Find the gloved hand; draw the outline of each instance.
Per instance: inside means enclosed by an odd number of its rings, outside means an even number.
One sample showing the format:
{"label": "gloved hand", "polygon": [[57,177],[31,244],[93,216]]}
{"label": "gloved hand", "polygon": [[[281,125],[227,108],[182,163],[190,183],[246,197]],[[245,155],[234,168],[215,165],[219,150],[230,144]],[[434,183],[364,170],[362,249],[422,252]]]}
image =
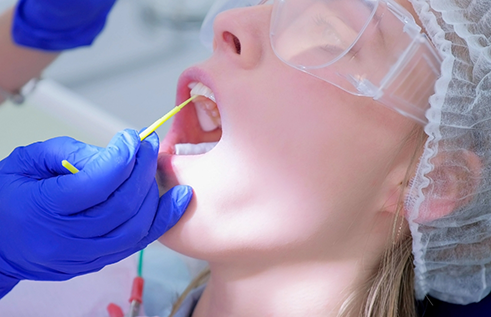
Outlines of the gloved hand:
{"label": "gloved hand", "polygon": [[[158,137],[154,133],[141,143],[137,131],[125,130],[114,137],[106,149],[85,144],[66,137],[57,138],[19,148],[0,163],[0,298],[3,284],[5,294],[19,280],[66,280],[78,275],[99,270],[108,264],[116,262],[143,248],[163,234],[178,221],[185,210],[192,196],[192,189],[187,186],[177,186],[160,198],[155,178],[158,147]],[[65,158],[81,171],[72,175],[60,164]]]}
{"label": "gloved hand", "polygon": [[20,0],[17,5],[15,10],[12,29],[13,40],[18,44],[26,46],[45,50],[56,51],[87,45],[90,45],[103,28],[105,24],[107,16],[116,0]]}

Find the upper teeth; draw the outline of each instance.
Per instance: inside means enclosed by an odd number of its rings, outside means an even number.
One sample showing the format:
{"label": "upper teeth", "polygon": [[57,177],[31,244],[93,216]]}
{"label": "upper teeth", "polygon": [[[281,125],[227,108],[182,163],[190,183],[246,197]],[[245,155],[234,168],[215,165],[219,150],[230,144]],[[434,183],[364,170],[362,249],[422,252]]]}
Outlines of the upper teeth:
{"label": "upper teeth", "polygon": [[193,82],[188,85],[188,86],[191,90],[191,96],[198,95],[202,95],[216,103],[215,95],[214,94],[210,88],[199,82]]}
{"label": "upper teeth", "polygon": [[217,107],[216,102],[215,96],[211,89],[207,87],[201,83],[197,83],[193,82],[188,86],[191,90],[190,94],[193,96],[197,95],[200,96],[196,98],[192,101],[195,105],[198,120],[202,129],[207,132],[214,130],[217,128],[221,128],[221,119],[220,114]]}

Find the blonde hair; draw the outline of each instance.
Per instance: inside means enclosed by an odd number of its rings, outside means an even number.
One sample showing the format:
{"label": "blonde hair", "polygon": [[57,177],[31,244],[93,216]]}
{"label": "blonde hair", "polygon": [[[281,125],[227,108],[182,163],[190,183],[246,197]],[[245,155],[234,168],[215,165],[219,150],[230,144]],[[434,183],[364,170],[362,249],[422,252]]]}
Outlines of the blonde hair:
{"label": "blonde hair", "polygon": [[[366,295],[366,299],[358,315],[366,317],[417,317],[414,289],[414,271],[412,249],[412,236],[408,231],[403,237],[399,237],[400,229],[403,225],[404,219],[401,214],[404,209],[404,193],[402,190],[398,202],[396,215],[393,227],[392,236],[393,246],[386,251],[377,269],[372,276],[366,283],[366,287],[362,288]],[[416,165],[417,159],[420,155],[420,151],[427,137],[422,128],[416,126],[412,131],[406,141],[407,142],[411,139],[415,141],[415,150],[412,156],[402,184],[407,185],[411,176],[413,168]],[[350,298],[345,303],[347,308],[344,312],[342,309],[339,316],[347,316],[350,312],[349,306]],[[358,298],[364,295],[361,293]]]}
{"label": "blonde hair", "polygon": [[[345,301],[339,312],[338,316],[342,317],[351,316],[376,317],[416,317],[416,310],[414,294],[414,274],[412,262],[412,240],[410,236],[397,245],[396,245],[386,252],[378,268],[364,286],[353,292]],[[363,299],[361,308],[355,304],[359,302],[360,298]]]}
{"label": "blonde hair", "polygon": [[208,280],[210,276],[210,269],[206,268],[191,281],[191,282],[179,297],[175,303],[173,305],[172,310],[169,316],[169,317],[173,317],[176,313],[182,304],[184,300],[192,290],[206,283]]}
{"label": "blonde hair", "polygon": [[[340,311],[339,316],[347,316],[351,314],[359,316],[370,317],[416,317],[416,310],[414,294],[414,274],[412,262],[412,238],[409,236],[386,252],[378,270],[367,282],[365,287],[358,291],[354,292],[345,302]],[[210,271],[207,267],[190,283],[174,304],[171,313],[168,317],[173,317],[181,306],[184,300],[192,290],[206,283],[210,276]],[[364,304],[359,312],[353,311],[351,304],[364,295],[366,296]]]}

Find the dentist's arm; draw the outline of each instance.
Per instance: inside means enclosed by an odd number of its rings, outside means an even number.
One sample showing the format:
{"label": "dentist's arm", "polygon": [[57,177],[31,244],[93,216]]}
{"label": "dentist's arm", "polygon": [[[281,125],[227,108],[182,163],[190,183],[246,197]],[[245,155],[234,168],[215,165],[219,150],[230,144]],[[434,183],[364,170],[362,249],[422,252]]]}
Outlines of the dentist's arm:
{"label": "dentist's arm", "polygon": [[[117,135],[106,149],[98,148],[67,138],[58,138],[16,149],[13,153],[0,162],[0,298],[13,288],[18,281],[23,279],[42,280],[65,280],[78,275],[99,270],[106,265],[116,262],[141,249],[159,237],[177,222],[185,210],[192,196],[192,190],[186,186],[175,187],[160,198],[154,178],[158,151],[158,138],[154,135],[141,142],[136,131],[126,131]],[[37,76],[62,50],[91,44],[103,28],[108,14],[116,0],[20,0],[15,9],[0,15],[0,87],[14,93],[29,80]],[[83,171],[73,176],[60,166],[62,159],[67,159]]]}
{"label": "dentist's arm", "polygon": [[[14,43],[12,36],[12,23],[13,9],[10,9],[0,15],[0,88],[12,93],[16,92],[31,79],[39,76],[42,70],[54,60],[59,54],[55,52],[48,52],[20,46]],[[0,95],[0,103],[3,99]]]}
{"label": "dentist's arm", "polygon": [[77,47],[91,45],[105,25],[107,17],[116,0],[19,0],[14,9],[9,10],[0,16],[0,87],[11,93],[16,92],[31,79],[39,76],[42,70],[55,59],[60,51]]}

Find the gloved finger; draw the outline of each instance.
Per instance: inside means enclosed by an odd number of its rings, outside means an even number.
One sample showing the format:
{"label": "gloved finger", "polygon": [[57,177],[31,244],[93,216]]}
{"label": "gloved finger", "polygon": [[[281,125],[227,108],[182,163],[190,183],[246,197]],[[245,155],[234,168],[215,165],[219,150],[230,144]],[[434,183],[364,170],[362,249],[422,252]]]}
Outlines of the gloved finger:
{"label": "gloved finger", "polygon": [[110,195],[130,176],[134,166],[136,155],[140,146],[140,140],[138,135],[135,130],[124,130],[116,135],[105,149],[94,155],[79,173],[59,176],[41,181],[37,203],[39,207],[48,210],[61,214],[71,214],[79,212],[99,204],[107,200]]}
{"label": "gloved finger", "polygon": [[148,233],[139,243],[136,247],[136,251],[141,250],[160,237],[171,228],[179,221],[186,210],[193,196],[193,191],[191,187],[186,185],[179,185],[171,189],[160,198],[158,210],[152,225]]}
{"label": "gloved finger", "polygon": [[[66,227],[66,231],[78,237],[83,237],[87,238],[103,236],[110,232],[130,219],[140,210],[145,199],[147,199],[151,186],[155,185],[155,175],[157,167],[157,161],[159,142],[156,133],[143,141],[137,154],[134,168],[129,178],[110,196],[108,200],[79,214],[68,216],[72,218]],[[153,199],[158,200],[158,194],[154,194]]]}
{"label": "gloved finger", "polygon": [[23,175],[35,179],[43,179],[65,174],[70,173],[61,164],[62,160],[66,159],[81,169],[87,161],[101,150],[101,148],[83,143],[69,137],[58,137],[43,142],[39,142],[23,147],[18,147],[5,159],[1,163],[1,173]]}
{"label": "gloved finger", "polygon": [[[18,14],[28,21],[36,21],[36,26],[43,26],[48,30],[60,32],[64,30],[80,27],[80,25],[88,25],[93,21],[99,19],[101,15],[106,16],[115,2],[115,0],[74,0],[70,1],[56,0],[33,1],[31,0],[20,0],[17,6]],[[60,24],[59,20],[66,23]]]}
{"label": "gloved finger", "polygon": [[[97,271],[106,265],[117,262],[127,257],[144,248],[149,244],[157,239],[175,225],[184,213],[192,198],[193,192],[191,187],[187,186],[176,186],[167,192],[160,200],[158,204],[158,211],[149,227],[143,226],[139,228],[134,226],[141,220],[136,217],[107,236],[88,241],[92,250],[99,250],[98,255],[93,261],[87,262],[85,257],[81,257],[80,261],[71,262],[74,266],[77,263],[83,264],[83,268],[89,272]],[[141,232],[134,236],[144,235],[136,244],[133,238],[124,237],[128,230],[128,226],[130,231],[136,228]],[[76,273],[76,269],[80,268],[73,268]]]}
{"label": "gloved finger", "polygon": [[66,252],[73,255],[72,258],[73,261],[81,261],[91,258],[95,258],[110,254],[114,254],[134,247],[149,231],[155,217],[158,207],[159,202],[158,191],[158,187],[155,181],[154,181],[139,211],[130,219],[110,232],[103,236],[88,238],[81,238],[77,236],[70,236],[70,243],[65,246]]}

